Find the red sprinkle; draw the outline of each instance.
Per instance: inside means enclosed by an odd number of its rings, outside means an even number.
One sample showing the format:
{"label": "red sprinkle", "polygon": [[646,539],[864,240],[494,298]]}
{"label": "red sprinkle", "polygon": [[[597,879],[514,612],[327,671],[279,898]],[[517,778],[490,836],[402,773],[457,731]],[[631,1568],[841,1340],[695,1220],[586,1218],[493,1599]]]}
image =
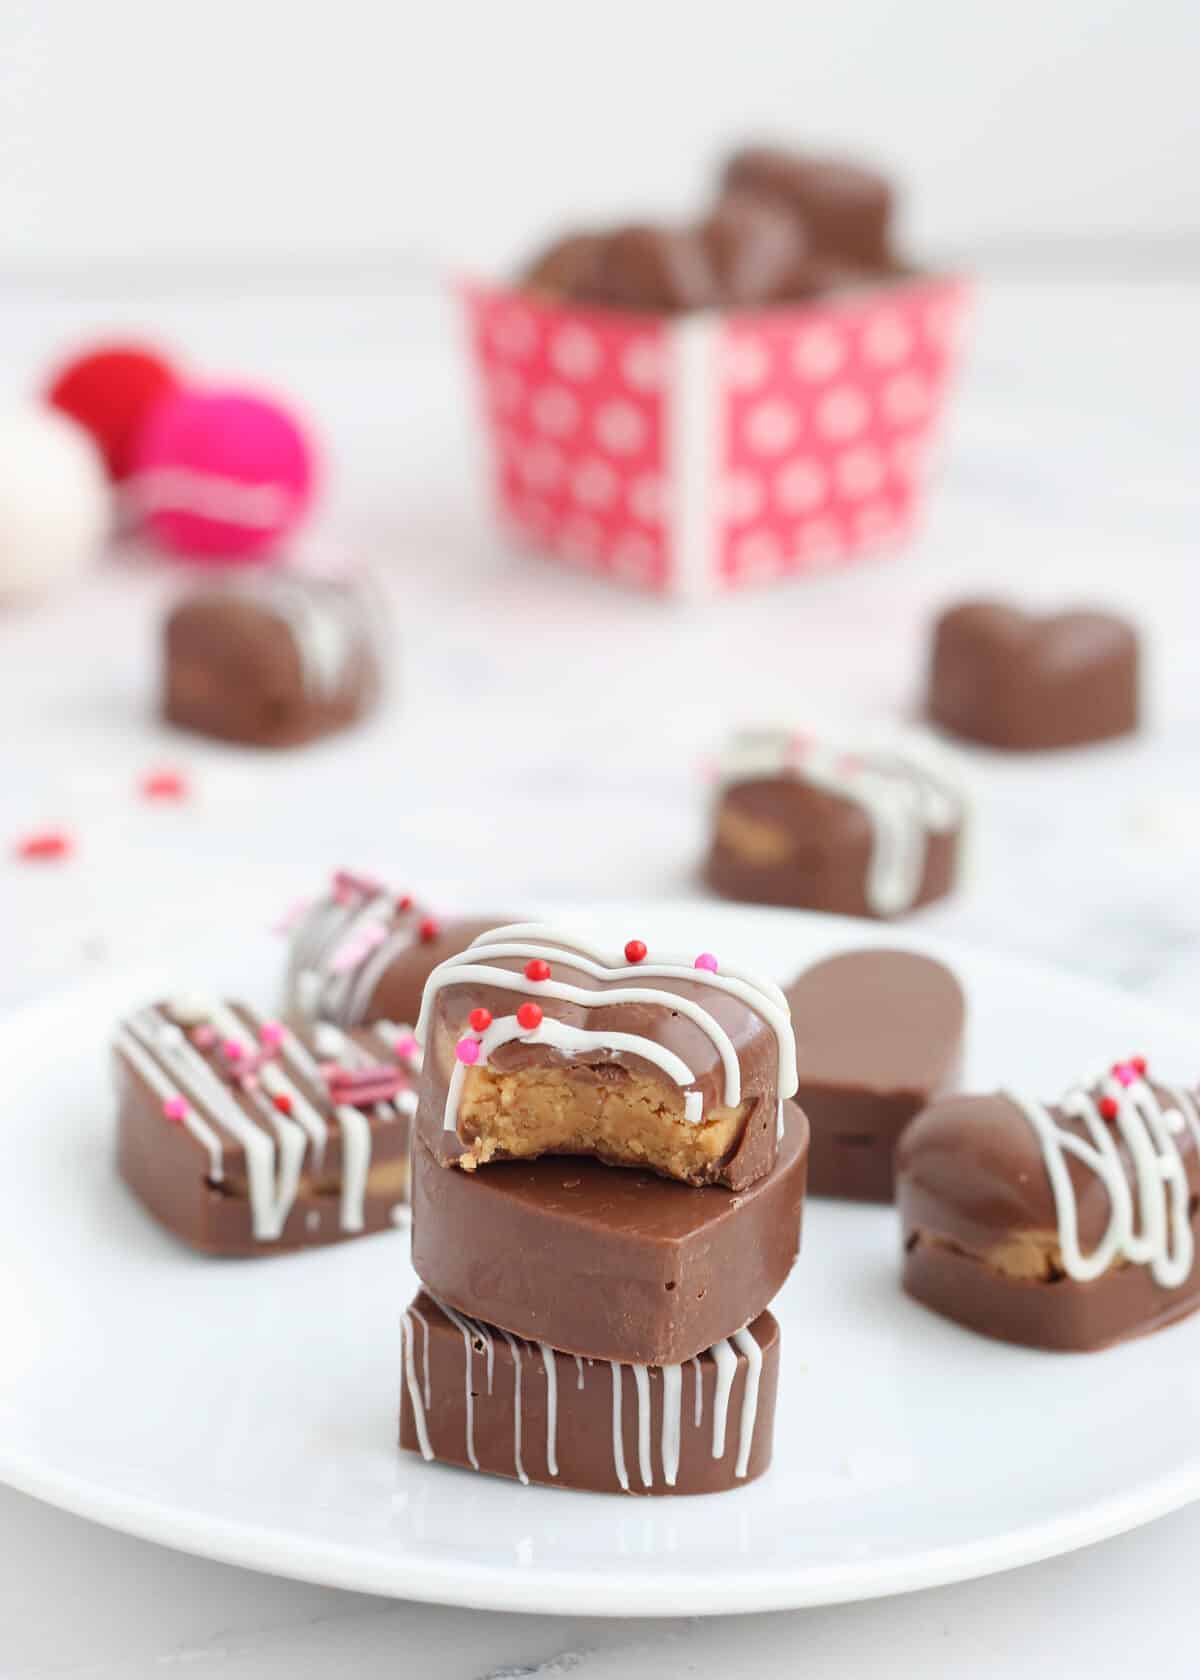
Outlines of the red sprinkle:
{"label": "red sprinkle", "polygon": [[529,1031],[536,1029],[541,1023],[543,1018],[543,1011],[536,1003],[526,1002],[521,1005],[517,1012],[517,1020],[522,1029]]}
{"label": "red sprinkle", "polygon": [[647,946],[640,940],[635,939],[627,942],[624,948],[624,954],[629,964],[637,964],[642,962],[647,954]]}
{"label": "red sprinkle", "polygon": [[543,982],[549,980],[551,973],[551,968],[549,962],[543,959],[537,958],[529,961],[526,965],[524,971],[525,977],[532,982]]}
{"label": "red sprinkle", "polygon": [[1120,1106],[1117,1100],[1109,1095],[1099,1099],[1098,1108],[1102,1118],[1108,1121],[1115,1121],[1119,1114]]}
{"label": "red sprinkle", "polygon": [[491,1012],[484,1008],[476,1008],[469,1014],[469,1022],[472,1029],[478,1033],[484,1033],[492,1023],[493,1018]]}
{"label": "red sprinkle", "polygon": [[290,1115],[293,1107],[291,1097],[286,1093],[277,1093],[272,1099],[274,1108],[283,1115]]}
{"label": "red sprinkle", "polygon": [[402,913],[408,912],[413,906],[413,900],[411,896],[407,895],[402,895],[397,900],[397,910]]}
{"label": "red sprinkle", "polygon": [[32,832],[19,840],[15,847],[16,856],[23,861],[60,861],[70,856],[74,848],[72,839],[65,831],[51,829]]}
{"label": "red sprinkle", "polygon": [[1143,1056],[1134,1056],[1129,1059],[1129,1064],[1139,1075],[1144,1077],[1147,1071],[1147,1059]]}
{"label": "red sprinkle", "polygon": [[179,800],[187,797],[190,790],[187,778],[179,771],[165,768],[151,772],[142,778],[140,785],[140,791],[145,798],[153,800]]}
{"label": "red sprinkle", "polygon": [[418,931],[419,939],[426,944],[438,938],[441,932],[440,925],[435,918],[430,917],[421,921]]}

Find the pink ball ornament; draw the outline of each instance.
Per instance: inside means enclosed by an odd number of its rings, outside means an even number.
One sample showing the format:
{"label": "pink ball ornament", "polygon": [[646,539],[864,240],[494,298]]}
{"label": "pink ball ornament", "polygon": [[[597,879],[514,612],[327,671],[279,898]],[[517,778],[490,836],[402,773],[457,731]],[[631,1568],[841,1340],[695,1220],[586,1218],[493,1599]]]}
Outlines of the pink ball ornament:
{"label": "pink ball ornament", "polygon": [[303,518],[313,494],[315,475],[314,451],[299,423],[279,403],[241,390],[183,390],[165,398],[151,410],[138,445],[129,491],[150,532],[167,549],[191,559],[214,564],[234,564],[266,559]]}

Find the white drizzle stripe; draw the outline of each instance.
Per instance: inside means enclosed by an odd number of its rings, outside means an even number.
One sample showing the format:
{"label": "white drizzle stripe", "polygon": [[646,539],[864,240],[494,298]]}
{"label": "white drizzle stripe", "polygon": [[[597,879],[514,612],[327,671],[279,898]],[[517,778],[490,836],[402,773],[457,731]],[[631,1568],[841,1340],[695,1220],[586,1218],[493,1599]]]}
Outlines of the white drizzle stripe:
{"label": "white drizzle stripe", "polygon": [[[365,1225],[365,1200],[371,1166],[372,1138],[370,1123],[364,1114],[351,1104],[335,1105],[334,1113],[340,1127],[342,1150],[340,1196],[340,1213],[341,1229],[351,1233],[362,1231]],[[324,1023],[320,1030],[330,1037],[335,1053],[344,1065],[363,1067],[373,1065],[369,1056],[337,1028]],[[390,1106],[383,1104],[376,1107],[377,1117],[388,1119],[391,1113]],[[313,1074],[320,1079],[320,1069],[313,1062]]]}
{"label": "white drizzle stripe", "polygon": [[401,1319],[402,1337],[402,1356],[407,1387],[420,1449],[423,1458],[427,1463],[434,1457],[428,1433],[425,1410],[429,1402],[428,1372],[426,1376],[426,1394],[424,1406],[416,1376],[414,1350],[414,1332],[410,1314],[406,1310]]}
{"label": "white drizzle stripe", "polygon": [[[180,1086],[172,1080],[134,1038],[127,1028],[121,1028],[117,1038],[117,1050],[123,1058],[164,1102],[179,1098],[186,1100]],[[209,1162],[208,1178],[218,1184],[223,1181],[223,1149],[219,1136],[189,1103],[182,1124],[208,1153]]]}
{"label": "white drizzle stripe", "polygon": [[675,1364],[662,1367],[663,1391],[660,1450],[665,1483],[670,1487],[675,1487],[678,1475],[681,1441],[682,1386],[682,1366]]}
{"label": "white drizzle stripe", "polygon": [[[285,986],[289,1009],[303,1017],[326,1017],[345,1027],[360,1025],[377,984],[387,966],[416,941],[421,919],[416,907],[400,911],[396,897],[385,891],[374,893],[351,890],[342,897],[333,891],[309,907],[292,930]],[[400,922],[372,945],[365,944],[360,960],[335,973],[339,952],[396,919]]]}
{"label": "white drizzle stripe", "polygon": [[125,1025],[144,1046],[168,1066],[191,1100],[207,1108],[214,1119],[242,1145],[246,1163],[252,1230],[256,1240],[267,1241],[279,1238],[288,1209],[277,1200],[274,1181],[276,1161],[276,1141],[242,1110],[231,1090],[215,1074],[180,1027],[152,1010],[131,1018]]}
{"label": "white drizzle stripe", "polygon": [[415,943],[419,921],[414,911],[402,913],[406,919],[403,924],[393,929],[370,953],[354,973],[344,1011],[347,1024],[356,1024],[362,1021],[378,983],[392,963]]}
{"label": "white drizzle stripe", "polygon": [[868,750],[857,754],[819,743],[797,744],[797,737],[785,730],[748,731],[735,740],[720,762],[720,781],[724,788],[733,782],[790,773],[824,791],[856,804],[870,820],[873,842],[866,883],[867,904],[875,914],[889,917],[910,908],[918,896],[924,875],[929,834],[949,831],[963,816],[963,798],[917,758],[894,753]]}
{"label": "white drizzle stripe", "polygon": [[423,1327],[424,1335],[424,1346],[423,1375],[425,1403],[427,1407],[431,1404],[430,1345],[430,1327],[428,1321],[422,1312],[414,1306],[408,1309],[412,1316],[418,1320]]}
{"label": "white drizzle stripe", "polygon": [[546,1452],[548,1473],[557,1478],[558,1468],[556,1451],[557,1435],[557,1354],[547,1344],[541,1343],[540,1348],[547,1381],[547,1439]]}
{"label": "white drizzle stripe", "polygon": [[623,1444],[622,1411],[623,1393],[622,1375],[623,1366],[612,1360],[611,1364],[612,1390],[612,1439],[614,1470],[620,1487],[624,1492],[629,1492],[629,1483]]}
{"label": "white drizzle stripe", "polygon": [[[475,1471],[480,1468],[474,1445],[474,1401],[472,1389],[472,1369],[474,1329],[473,1322],[468,1320],[444,1303],[439,1303],[443,1313],[460,1331],[464,1345],[465,1381],[465,1443],[468,1460]],[[489,1394],[492,1386],[489,1380]]]}
{"label": "white drizzle stripe", "polygon": [[638,1453],[639,1471],[643,1485],[649,1487],[653,1485],[653,1471],[651,1445],[651,1400],[648,1370],[645,1365],[634,1363],[631,1367],[634,1377],[638,1411]]}
{"label": "white drizzle stripe", "polygon": [[583,1358],[581,1356],[575,1355],[575,1361],[577,1368],[577,1389],[581,1390],[585,1387]]}
{"label": "white drizzle stripe", "polygon": [[514,1446],[514,1468],[519,1479],[523,1485],[528,1485],[529,1479],[523,1464],[522,1441],[523,1366],[519,1341],[510,1333],[503,1329],[501,1333],[510,1348],[513,1366]]}
{"label": "white drizzle stripe", "polygon": [[[649,1039],[624,1033],[596,1033],[569,1026],[546,1016],[537,1028],[528,1030],[521,1027],[515,1015],[497,1018],[481,1037],[481,1061],[485,1062],[492,1051],[516,1039],[529,1044],[547,1044],[569,1055],[583,1054],[598,1046],[639,1056],[656,1065],[679,1085],[689,1085],[694,1077],[687,1064],[668,1050]],[[469,1069],[457,1060],[448,1087],[443,1122],[444,1130],[456,1130],[462,1090]],[[685,1100],[685,1121],[695,1124],[703,1120],[698,1105],[688,1103],[692,1095],[701,1100],[701,1093],[687,1093]]]}
{"label": "white drizzle stripe", "polygon": [[[1189,1093],[1162,1086],[1171,1106],[1165,1110],[1155,1089],[1140,1077],[1127,1086],[1111,1076],[1099,1083],[1099,1097],[1083,1086],[1073,1088],[1059,1105],[1063,1114],[1084,1124],[1086,1137],[1063,1128],[1045,1104],[1010,1093],[1004,1093],[1023,1115],[1038,1138],[1055,1202],[1062,1267],[1075,1281],[1090,1282],[1101,1275],[1119,1258],[1149,1267],[1157,1284],[1174,1289],[1189,1278],[1194,1260],[1194,1240],[1188,1215],[1189,1184],[1177,1137],[1186,1128],[1200,1153],[1200,1119]],[[1110,1208],[1108,1226],[1094,1250],[1084,1256],[1079,1241],[1077,1200],[1065,1156],[1073,1155],[1098,1176],[1103,1184]],[[1118,1104],[1114,1122],[1105,1122],[1097,1103],[1106,1096]],[[1134,1171],[1132,1186],[1117,1141],[1118,1134]]]}
{"label": "white drizzle stripe", "polygon": [[703,1418],[703,1387],[702,1370],[698,1356],[693,1356],[690,1362],[694,1371],[694,1393],[693,1426],[698,1429],[702,1424]]}
{"label": "white drizzle stripe", "polygon": [[742,1478],[747,1475],[756,1426],[762,1365],[762,1351],[748,1326],[739,1331],[731,1338],[734,1345],[746,1358],[746,1378],[742,1401],[737,1458],[735,1464],[735,1477]]}
{"label": "white drizzle stripe", "polygon": [[[430,1013],[443,985],[477,983],[591,1007],[630,1003],[658,1005],[687,1017],[707,1035],[720,1055],[725,1073],[725,1104],[731,1107],[740,1102],[740,1069],[737,1054],[727,1033],[707,1010],[677,994],[646,987],[610,987],[615,980],[672,979],[712,988],[735,998],[762,1016],[775,1033],[779,1052],[778,1095],[791,1096],[798,1087],[794,1036],[787,1001],[775,984],[729,969],[717,973],[680,961],[635,964],[606,962],[539,924],[517,924],[480,935],[467,950],[449,958],[432,972],[426,985],[415,1035],[425,1044]],[[529,982],[524,975],[478,963],[480,957],[493,960],[538,958],[579,971],[611,984],[600,992],[571,987],[558,981]],[[525,943],[523,935],[551,942]]]}
{"label": "white drizzle stripe", "polygon": [[737,1369],[737,1358],[728,1340],[722,1338],[709,1349],[716,1365],[712,1446],[712,1458],[721,1459],[725,1454],[727,1424],[730,1396]]}
{"label": "white drizzle stripe", "polygon": [[[276,1236],[280,1235],[298,1196],[307,1144],[306,1131],[297,1121],[283,1115],[261,1091],[251,1088],[244,1093],[274,1133],[279,1152],[274,1202],[278,1221]],[[247,1024],[224,1004],[216,1003],[208,1008],[208,1021],[224,1040],[238,1043],[245,1052],[252,1053],[256,1047],[254,1036]]]}

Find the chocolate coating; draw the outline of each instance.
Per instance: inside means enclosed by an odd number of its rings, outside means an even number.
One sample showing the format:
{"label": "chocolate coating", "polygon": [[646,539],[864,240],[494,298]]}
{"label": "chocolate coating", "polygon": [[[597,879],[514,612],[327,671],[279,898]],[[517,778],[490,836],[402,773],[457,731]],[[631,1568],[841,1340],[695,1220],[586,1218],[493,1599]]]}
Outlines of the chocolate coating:
{"label": "chocolate coating", "polygon": [[715,307],[719,300],[719,286],[711,255],[699,230],[693,226],[678,227],[640,223],[621,227],[601,237],[592,263],[577,281],[572,294],[577,302],[617,310],[664,313]]}
{"label": "chocolate coating", "polygon": [[[749,1380],[750,1364],[746,1348],[731,1344],[734,1367],[722,1437],[718,1363],[707,1350],[675,1375],[678,1386],[669,1394],[663,1370],[652,1367],[643,1374],[590,1359],[584,1361],[468,1323],[466,1337],[432,1297],[422,1291],[405,1316],[405,1359],[401,1391],[400,1446],[461,1468],[576,1490],[665,1496],[726,1491],[755,1479],[767,1470],[771,1456],[779,1361],[780,1329],[770,1313],[759,1314],[747,1331],[760,1351],[756,1391]],[[742,1476],[738,1474],[743,1421],[750,1433]]]}
{"label": "chocolate coating", "polygon": [[811,1194],[890,1203],[895,1191],[894,1149],[902,1129],[920,1111],[957,1081],[961,1063],[965,1002],[958,981],[941,963],[911,951],[879,949],[844,952],[813,965],[787,991],[796,1035],[800,1084],[797,1097],[811,1125],[808,1187]]}
{"label": "chocolate coating", "polygon": [[579,296],[580,288],[586,285],[596,265],[603,237],[597,232],[584,231],[567,234],[557,239],[534,258],[521,276],[521,281],[528,289],[551,298]]}
{"label": "chocolate coating", "polygon": [[494,1164],[472,1176],[440,1166],[418,1138],[413,1151],[413,1265],[428,1291],[459,1310],[522,1336],[586,1357],[652,1365],[680,1363],[761,1313],[785,1282],[798,1251],[809,1139],[808,1121],[797,1106],[787,1102],[785,1134],[774,1171],[740,1194],[718,1187],[695,1188],[629,1169],[618,1170],[594,1161],[556,1158]]}
{"label": "chocolate coating", "polygon": [[803,227],[815,256],[835,258],[869,269],[885,268],[890,265],[889,231],[895,193],[884,175],[846,158],[766,147],[750,147],[737,152],[727,163],[724,174],[724,187],[761,198],[790,211]]}
{"label": "chocolate coating", "polygon": [[[940,1313],[983,1334],[1032,1346],[1079,1351],[1098,1349],[1172,1322],[1200,1306],[1200,1268],[1176,1289],[1160,1285],[1147,1265],[1116,1262],[1092,1281],[1079,1281],[1065,1272],[1059,1257],[1057,1208],[1040,1141],[1018,1106],[1006,1094],[949,1096],[931,1105],[906,1128],[897,1150],[897,1198],[904,1238],[903,1284],[908,1293]],[[1080,1248],[1092,1252],[1104,1234],[1113,1208],[1101,1177],[1074,1155],[1064,1157],[1077,1206]],[[1200,1161],[1191,1132],[1184,1130],[1178,1140],[1189,1192],[1188,1217],[1195,1236],[1200,1205]],[[1058,1124],[1084,1138],[1083,1124],[1053,1107]],[[1133,1178],[1128,1153],[1119,1145],[1127,1177]]]}
{"label": "chocolate coating", "polygon": [[382,685],[376,646],[379,616],[364,584],[327,582],[281,574],[203,591],[184,601],[169,614],[164,633],[163,713],[177,727],[235,743],[272,748],[298,746],[351,725],[373,708]]}
{"label": "chocolate coating", "polygon": [[746,902],[792,906],[866,917],[878,917],[918,908],[949,894],[956,882],[962,827],[961,815],[950,829],[928,833],[923,842],[923,859],[912,898],[900,909],[888,911],[872,900],[869,885],[871,863],[877,843],[873,821],[860,803],[807,781],[801,772],[732,780],[720,793],[715,812],[713,837],[703,873],[708,885],[721,896]]}
{"label": "chocolate coating", "polygon": [[[255,1234],[246,1147],[222,1120],[218,1107],[195,1096],[151,1050],[149,1058],[219,1141],[220,1177],[214,1179],[209,1151],[194,1132],[164,1115],[164,1091],[145,1076],[147,1047],[143,1039],[122,1031],[113,1050],[118,1103],[117,1164],[120,1176],[158,1222],[191,1247],[222,1257],[256,1257],[325,1245],[393,1227],[396,1207],[408,1200],[410,1120],[405,1106],[371,1103],[362,1110],[369,1137],[361,1230],[345,1228],[340,1199],[347,1162],[344,1127],[328,1089],[320,1080],[299,1071],[287,1054],[278,1061],[293,1091],[309,1103],[325,1125],[324,1143],[319,1163],[308,1140],[296,1191],[278,1234],[264,1238]],[[286,1122],[256,1102],[253,1093],[230,1081],[218,1047],[197,1053],[249,1124],[272,1141],[272,1182],[279,1179],[278,1127]],[[367,1031],[345,1035],[363,1062],[395,1068],[398,1063],[381,1036]],[[179,1024],[169,1003],[130,1018],[157,1030]],[[312,1032],[300,1028],[295,1035],[313,1064],[330,1060],[330,1051]],[[228,1006],[252,1043],[263,1027],[262,1018],[246,1005]],[[412,1085],[406,1072],[402,1087]]]}
{"label": "chocolate coating", "polygon": [[425,983],[436,965],[466,949],[478,935],[512,919],[507,917],[442,919],[408,896],[370,878],[342,870],[335,873],[326,889],[289,928],[288,966],[284,986],[284,1010],[290,1018],[302,1021],[329,1020],[347,1028],[383,1021],[412,1026],[418,1018]]}
{"label": "chocolate coating", "polygon": [[1139,722],[1139,652],[1137,634],[1129,623],[1104,612],[1079,610],[1039,617],[998,601],[971,601],[945,611],[935,626],[929,684],[928,712],[931,719],[950,733],[997,748],[1025,752],[1072,747],[1134,732]]}
{"label": "chocolate coating", "polygon": [[[513,1013],[522,1001],[536,1001],[545,1017],[598,1035],[621,1034],[648,1040],[686,1062],[694,1076],[688,1091],[700,1092],[705,1114],[725,1103],[725,1071],[718,1046],[700,1025],[661,1002],[605,1004],[605,993],[615,989],[663,993],[695,1004],[723,1028],[733,1046],[740,1068],[741,1102],[747,1111],[736,1140],[723,1157],[697,1171],[688,1182],[721,1184],[739,1190],[762,1178],[774,1165],[777,1150],[779,1044],[774,1030],[762,1013],[733,995],[701,982],[623,972],[617,980],[602,979],[564,964],[561,975],[574,987],[595,995],[595,1004],[583,1006],[551,996],[532,981],[519,993],[475,981],[446,984],[438,992],[424,1043],[425,1055],[415,1132],[439,1163],[450,1167],[463,1158],[474,1141],[460,1112],[455,1128],[445,1126],[448,1093],[456,1065],[454,1044],[467,1032],[470,1014],[481,1007],[497,1018]],[[669,1075],[634,1051],[601,1043],[588,1052],[565,1053],[552,1046],[515,1041],[489,1052],[488,1066],[500,1074],[532,1069],[563,1069],[575,1085],[619,1086],[637,1077],[659,1090],[662,1105],[677,1104],[683,1129],[683,1095]],[[484,949],[479,960],[507,973],[522,974],[525,957],[490,957]]]}

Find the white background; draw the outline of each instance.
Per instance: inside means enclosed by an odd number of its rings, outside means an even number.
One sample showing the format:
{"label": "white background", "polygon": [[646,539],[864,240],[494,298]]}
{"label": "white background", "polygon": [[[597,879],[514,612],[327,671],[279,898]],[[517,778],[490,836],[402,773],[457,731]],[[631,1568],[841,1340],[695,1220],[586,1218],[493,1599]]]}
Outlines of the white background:
{"label": "white background", "polygon": [[1188,0],[606,0],[598,6],[555,0],[205,0],[204,4],[135,0],[6,0],[0,14],[0,260],[8,274],[114,269],[136,275],[165,262],[211,273],[228,260],[403,266],[413,253],[462,259],[507,254],[562,218],[644,208],[674,211],[705,188],[704,166],[729,142],[753,132],[848,144],[888,159],[911,188],[909,232],[919,250],[1019,255],[1132,238],[1172,262],[1200,241],[1199,108],[1200,8]]}
{"label": "white background", "polygon": [[[928,922],[939,931],[1034,954],[1193,1011],[1200,992],[1200,692],[1195,673],[1200,504],[1196,475],[1200,7],[1185,3],[700,3],[333,5],[8,0],[0,9],[0,365],[10,394],[31,387],[63,345],[103,325],[141,326],[205,369],[233,370],[293,392],[320,425],[331,463],[328,523],[390,567],[402,640],[397,698],[382,719],[342,743],[270,764],[170,739],[153,724],[157,616],[169,579],[119,564],[58,605],[0,619],[0,1003],[29,1002],[59,983],[186,943],[198,927],[261,925],[291,893],[343,860],[519,911],[523,895],[683,893],[705,828],[695,764],[731,715],[831,711],[849,720],[902,713],[918,691],[928,617],[941,601],[980,586],[1046,602],[1106,598],[1134,613],[1149,634],[1151,715],[1139,742],[1075,762],[969,763],[981,816],[973,876]],[[676,614],[509,557],[493,538],[472,472],[471,430],[452,337],[427,285],[440,259],[512,252],[566,213],[684,204],[727,139],[755,129],[857,143],[894,161],[909,181],[915,247],[976,256],[989,273],[939,486],[923,535],[904,558],[722,606]],[[1200,1631],[1192,1585],[1200,1513],[1187,1511],[1121,1541],[1016,1575],[883,1604],[707,1626],[625,1627],[398,1607],[253,1576],[154,1550],[0,1492],[0,1677],[135,1680],[185,1668],[197,1680],[316,1676],[553,1674],[894,1676],[1193,1676]],[[9,860],[9,837],[41,822],[67,822],[81,842],[72,866],[38,873]],[[192,772],[198,795],[180,811],[147,808],[132,793],[138,775],[166,757]]]}

